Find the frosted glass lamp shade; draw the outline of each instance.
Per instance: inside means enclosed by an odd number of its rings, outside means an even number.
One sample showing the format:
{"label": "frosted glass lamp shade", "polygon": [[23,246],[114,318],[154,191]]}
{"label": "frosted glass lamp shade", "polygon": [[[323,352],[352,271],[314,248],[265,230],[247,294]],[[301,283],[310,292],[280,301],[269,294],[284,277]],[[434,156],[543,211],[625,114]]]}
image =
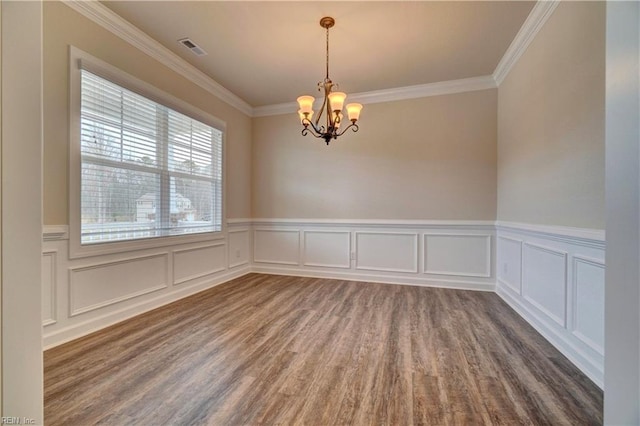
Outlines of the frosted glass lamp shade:
{"label": "frosted glass lamp shade", "polygon": [[332,112],[333,111],[341,111],[343,108],[344,102],[347,96],[346,93],[342,92],[333,92],[328,95],[328,96]]}
{"label": "frosted glass lamp shade", "polygon": [[349,119],[353,122],[357,121],[359,118],[360,113],[362,108],[363,108],[362,104],[356,103],[352,103],[347,105],[347,111]]}
{"label": "frosted glass lamp shade", "polygon": [[315,100],[316,99],[312,96],[304,95],[306,96],[301,96],[297,98],[297,101],[299,105],[301,113],[312,113],[313,111],[313,104]]}

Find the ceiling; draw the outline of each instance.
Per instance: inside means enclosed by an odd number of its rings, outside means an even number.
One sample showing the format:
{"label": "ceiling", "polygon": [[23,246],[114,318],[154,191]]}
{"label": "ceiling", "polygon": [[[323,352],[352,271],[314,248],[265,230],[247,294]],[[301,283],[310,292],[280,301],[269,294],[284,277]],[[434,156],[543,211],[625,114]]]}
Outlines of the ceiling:
{"label": "ceiling", "polygon": [[[103,4],[254,107],[292,102],[301,94],[317,95],[316,84],[325,77],[325,30],[318,25],[320,18],[327,15],[334,17],[337,23],[330,31],[330,77],[346,93],[358,93],[481,76],[491,75],[536,2],[526,1],[440,1],[434,2],[410,1],[343,2],[325,1],[284,2],[212,1],[102,1]],[[199,57],[176,41],[187,36],[206,51],[208,55]]]}

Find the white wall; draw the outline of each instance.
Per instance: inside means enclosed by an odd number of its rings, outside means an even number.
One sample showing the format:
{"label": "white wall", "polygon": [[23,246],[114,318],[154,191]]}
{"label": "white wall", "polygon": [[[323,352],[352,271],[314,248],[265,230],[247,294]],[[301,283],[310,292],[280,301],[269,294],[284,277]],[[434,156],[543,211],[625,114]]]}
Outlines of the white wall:
{"label": "white wall", "polygon": [[[2,7],[0,4],[0,176],[2,172],[2,101],[1,103],[2,95],[2,23]],[[2,262],[0,262],[0,343],[2,339],[2,291],[1,291],[3,279],[2,278]],[[2,257],[2,229],[1,212],[0,215],[0,260]],[[2,383],[2,351],[0,348],[0,383]],[[3,399],[2,394],[2,387],[0,384],[0,417],[2,414],[2,403]],[[2,186],[0,183],[0,201],[2,198]]]}
{"label": "white wall", "polygon": [[640,259],[640,156],[639,144],[640,134],[640,83],[640,5],[636,2],[607,2],[606,83],[606,212],[607,251],[606,258],[608,267],[606,281],[606,348],[604,419],[606,424],[617,425],[630,424],[640,424],[640,275],[638,267]]}
{"label": "white wall", "polygon": [[28,417],[41,425],[43,421],[43,377],[40,304],[41,296],[40,284],[41,280],[40,264],[42,210],[42,2],[3,2],[1,4],[2,10],[2,263],[2,382],[3,391],[2,416]]}

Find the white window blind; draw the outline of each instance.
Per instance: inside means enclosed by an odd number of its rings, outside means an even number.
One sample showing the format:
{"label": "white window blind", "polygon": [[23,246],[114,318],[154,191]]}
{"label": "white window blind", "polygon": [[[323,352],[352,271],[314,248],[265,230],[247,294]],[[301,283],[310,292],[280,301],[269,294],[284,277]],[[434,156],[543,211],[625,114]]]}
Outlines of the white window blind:
{"label": "white window blind", "polygon": [[81,244],[87,244],[184,234],[222,231],[222,131],[180,113],[83,69],[81,73],[81,104],[80,119],[81,133]]}

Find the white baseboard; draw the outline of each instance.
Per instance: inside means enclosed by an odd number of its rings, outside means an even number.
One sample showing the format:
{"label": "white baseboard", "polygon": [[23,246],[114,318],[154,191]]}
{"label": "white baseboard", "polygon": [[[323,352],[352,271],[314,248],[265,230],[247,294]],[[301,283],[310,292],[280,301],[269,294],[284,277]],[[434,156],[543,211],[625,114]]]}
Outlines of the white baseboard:
{"label": "white baseboard", "polygon": [[395,275],[368,274],[338,271],[334,270],[319,270],[300,268],[291,268],[272,266],[263,266],[253,265],[252,272],[264,274],[294,276],[343,280],[352,281],[401,285],[405,285],[442,288],[465,290],[488,291],[495,291],[495,285],[492,283],[458,280],[438,280],[421,277],[411,277]]}

